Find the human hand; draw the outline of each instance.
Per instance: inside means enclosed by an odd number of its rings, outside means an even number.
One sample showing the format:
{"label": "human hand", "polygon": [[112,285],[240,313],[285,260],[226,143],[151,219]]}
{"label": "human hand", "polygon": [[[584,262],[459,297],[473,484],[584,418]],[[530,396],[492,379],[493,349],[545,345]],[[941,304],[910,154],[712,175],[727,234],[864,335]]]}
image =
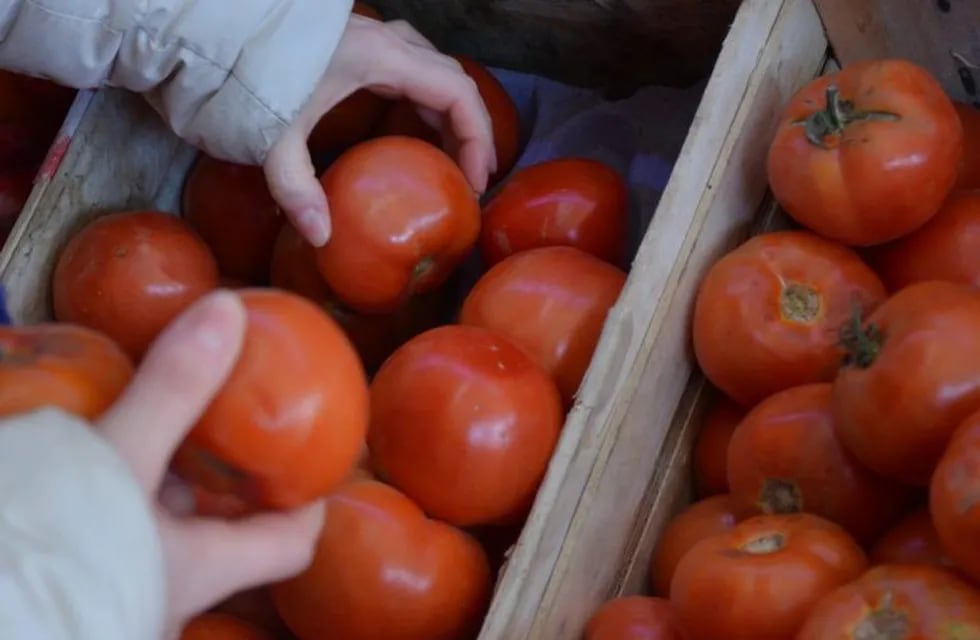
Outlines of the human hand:
{"label": "human hand", "polygon": [[231,292],[219,291],[204,297],[174,321],[153,344],[127,390],[94,425],[128,463],[154,511],[166,565],[168,584],[167,623],[169,637],[176,637],[187,619],[237,591],[291,577],[309,565],[323,519],[323,501],[292,512],[259,515],[233,522],[181,516],[162,506],[158,497],[166,469],[177,446],[198,419],[229,374],[240,352],[245,330],[245,311],[239,298]]}
{"label": "human hand", "polygon": [[474,82],[465,74],[457,61],[440,53],[406,22],[396,21],[385,23],[353,14],[328,68],[308,103],[270,151],[264,167],[271,193],[298,230],[315,246],[323,246],[330,237],[330,223],[327,199],[317,178],[307,147],[307,139],[321,117],[347,96],[362,88],[388,98],[406,98],[418,104],[420,116],[436,128],[446,121],[445,135],[448,145],[475,192],[481,194],[485,191],[489,175],[497,169],[490,117]]}

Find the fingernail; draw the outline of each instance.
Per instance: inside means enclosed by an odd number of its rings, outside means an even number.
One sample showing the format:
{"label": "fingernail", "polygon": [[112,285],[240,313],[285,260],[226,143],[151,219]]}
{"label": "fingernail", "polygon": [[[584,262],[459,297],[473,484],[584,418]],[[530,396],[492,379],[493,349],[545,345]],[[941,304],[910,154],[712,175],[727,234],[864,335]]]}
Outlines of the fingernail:
{"label": "fingernail", "polygon": [[329,220],[326,214],[321,210],[311,208],[304,210],[299,214],[297,222],[307,240],[315,247],[321,247],[325,245],[329,239],[330,233],[330,229]]}

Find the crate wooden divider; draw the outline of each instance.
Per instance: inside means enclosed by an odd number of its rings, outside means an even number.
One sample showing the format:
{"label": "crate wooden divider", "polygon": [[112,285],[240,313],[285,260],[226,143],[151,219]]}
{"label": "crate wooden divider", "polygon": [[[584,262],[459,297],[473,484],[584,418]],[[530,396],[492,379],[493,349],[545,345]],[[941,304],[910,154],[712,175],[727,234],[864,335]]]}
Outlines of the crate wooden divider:
{"label": "crate wooden divider", "polygon": [[[968,0],[952,0],[927,9],[921,0],[743,0],[730,29],[667,188],[644,237],[621,298],[609,314],[601,340],[527,523],[503,573],[479,640],[566,640],[580,637],[588,617],[607,597],[646,590],[650,552],[667,519],[689,499],[689,455],[705,396],[689,344],[689,317],[699,281],[712,262],[755,229],[780,223],[777,210],[767,198],[765,155],[780,111],[791,94],[828,65],[828,44],[835,46],[840,62],[891,55],[910,58],[932,70],[956,99],[977,101],[972,65],[980,61],[980,6],[966,7]],[[182,181],[196,153],[174,137],[139,99],[113,89],[95,93],[54,178],[38,185],[0,258],[0,280],[7,287],[12,316],[19,322],[38,322],[50,317],[49,276],[58,250],[73,231],[104,211],[148,207],[177,212]],[[499,11],[547,16],[553,5],[606,15],[589,0],[510,0],[498,3],[452,1],[444,17],[430,17],[430,34],[435,40],[453,41],[453,25],[473,25],[481,14],[499,28]],[[681,12],[691,3],[644,0],[622,0],[605,5],[635,12],[654,6]],[[378,0],[384,10],[411,18],[423,9],[424,0]],[[643,14],[656,20],[656,9]]]}

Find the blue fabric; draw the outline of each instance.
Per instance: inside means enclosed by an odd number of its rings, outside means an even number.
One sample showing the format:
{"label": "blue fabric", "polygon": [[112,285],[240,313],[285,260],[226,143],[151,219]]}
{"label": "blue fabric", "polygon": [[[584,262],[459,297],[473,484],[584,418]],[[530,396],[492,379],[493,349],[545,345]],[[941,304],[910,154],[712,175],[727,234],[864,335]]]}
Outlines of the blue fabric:
{"label": "blue fabric", "polygon": [[7,308],[6,302],[5,291],[2,285],[0,285],[0,326],[12,324]]}

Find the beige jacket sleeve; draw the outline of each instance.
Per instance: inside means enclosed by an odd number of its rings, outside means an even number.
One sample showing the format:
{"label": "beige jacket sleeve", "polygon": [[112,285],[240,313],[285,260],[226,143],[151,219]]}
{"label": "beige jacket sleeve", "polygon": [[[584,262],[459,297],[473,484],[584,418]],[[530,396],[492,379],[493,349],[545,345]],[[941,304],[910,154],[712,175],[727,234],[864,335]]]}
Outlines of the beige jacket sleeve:
{"label": "beige jacket sleeve", "polygon": [[326,68],[349,17],[352,0],[3,0],[0,4],[0,67],[52,79],[72,87],[91,88],[106,85],[141,92],[181,137],[216,157],[243,163],[261,164],[270,148],[308,99]]}

